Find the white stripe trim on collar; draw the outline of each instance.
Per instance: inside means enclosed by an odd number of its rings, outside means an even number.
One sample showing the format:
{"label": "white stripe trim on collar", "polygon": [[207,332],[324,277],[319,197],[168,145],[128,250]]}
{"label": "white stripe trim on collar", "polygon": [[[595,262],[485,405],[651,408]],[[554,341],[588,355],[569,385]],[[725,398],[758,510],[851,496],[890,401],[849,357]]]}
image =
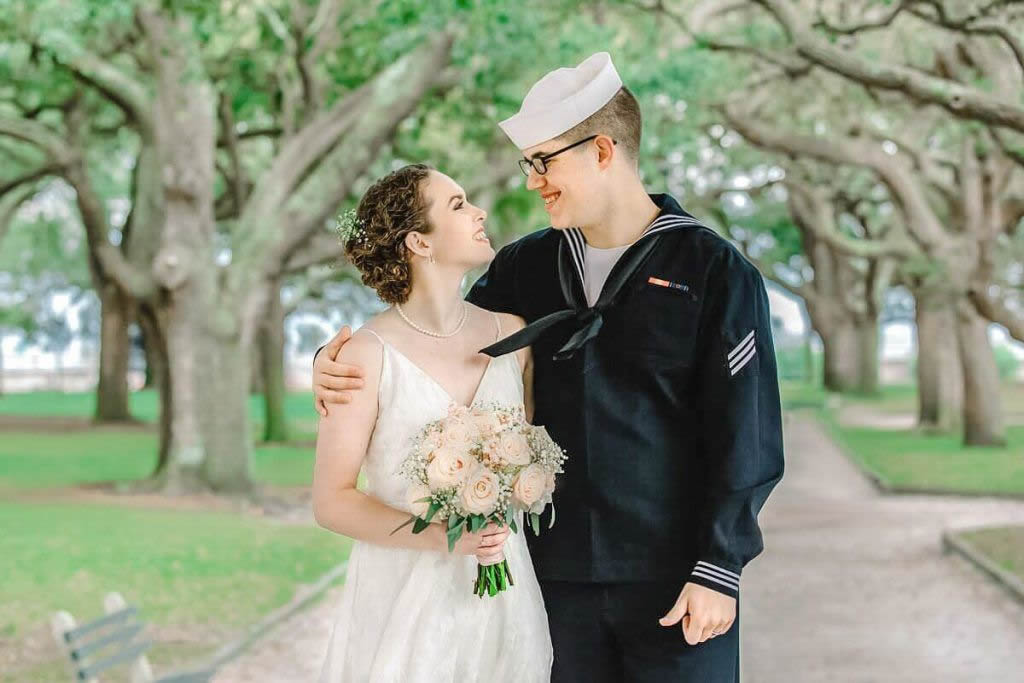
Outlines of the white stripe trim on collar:
{"label": "white stripe trim on collar", "polygon": [[580,228],[568,228],[564,232],[581,283],[585,282],[584,277],[585,253],[585,239]]}
{"label": "white stripe trim on collar", "polygon": [[[580,228],[573,227],[562,230],[570,250],[581,283],[585,283],[585,256],[586,240]],[[657,217],[646,229],[640,238],[659,232],[687,225],[703,225],[692,217],[673,214],[665,214]]]}

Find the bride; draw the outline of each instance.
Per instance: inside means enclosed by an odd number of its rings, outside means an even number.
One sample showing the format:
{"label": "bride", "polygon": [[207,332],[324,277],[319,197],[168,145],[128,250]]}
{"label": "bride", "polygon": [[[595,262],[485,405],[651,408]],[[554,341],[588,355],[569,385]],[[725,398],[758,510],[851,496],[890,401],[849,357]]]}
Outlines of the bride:
{"label": "bride", "polygon": [[[445,416],[452,405],[469,407],[492,402],[523,406],[531,416],[529,348],[491,360],[477,351],[525,326],[522,318],[479,308],[464,301],[459,288],[466,272],[489,262],[495,256],[484,229],[485,212],[469,203],[460,186],[444,174],[418,164],[397,169],[371,186],[357,207],[355,229],[344,242],[347,256],[390,308],[365,323],[340,350],[336,361],[364,368],[363,388],[344,403],[329,404],[319,423],[313,486],[313,511],[319,526],[355,539],[320,679],[322,683],[435,683],[485,681],[549,681],[552,653],[546,613],[523,535],[492,524],[475,533],[464,533],[451,553],[441,524],[431,524],[421,534],[412,534],[410,525],[392,534],[411,514],[406,481],[398,472],[410,440],[425,424]],[[506,558],[516,585],[494,597],[477,598],[472,591],[478,564],[491,564]],[[365,492],[355,487],[361,469],[366,477]]]}

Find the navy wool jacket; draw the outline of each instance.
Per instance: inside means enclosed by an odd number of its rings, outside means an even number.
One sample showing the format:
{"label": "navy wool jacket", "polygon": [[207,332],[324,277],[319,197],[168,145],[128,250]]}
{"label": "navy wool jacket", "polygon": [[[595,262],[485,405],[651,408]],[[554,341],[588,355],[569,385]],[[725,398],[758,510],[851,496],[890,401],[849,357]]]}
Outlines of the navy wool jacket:
{"label": "navy wool jacket", "polygon": [[764,548],[756,516],[783,473],[783,438],[780,401],[767,295],[761,274],[734,246],[695,219],[669,195],[651,195],[662,212],[614,266],[595,306],[587,306],[583,284],[584,237],[579,229],[536,231],[502,248],[467,297],[479,307],[523,316],[528,327],[483,351],[495,356],[532,343],[534,363],[535,424],[543,425],[569,456],[553,497],[558,513],[554,527],[548,530],[546,512],[539,538],[525,530],[539,579],[582,582],[688,581],[737,597],[742,568]]}

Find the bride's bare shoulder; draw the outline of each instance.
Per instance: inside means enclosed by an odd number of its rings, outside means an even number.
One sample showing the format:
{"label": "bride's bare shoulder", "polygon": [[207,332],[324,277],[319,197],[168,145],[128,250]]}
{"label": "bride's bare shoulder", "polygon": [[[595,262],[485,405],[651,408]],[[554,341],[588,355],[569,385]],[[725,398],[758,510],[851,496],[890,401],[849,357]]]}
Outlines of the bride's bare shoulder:
{"label": "bride's bare shoulder", "polygon": [[362,365],[370,370],[377,369],[381,365],[382,347],[381,334],[378,326],[372,325],[370,320],[364,325],[354,331],[348,342],[343,345],[336,360],[340,362]]}
{"label": "bride's bare shoulder", "polygon": [[503,333],[507,334],[512,333],[524,328],[526,324],[525,320],[521,317],[517,315],[508,313],[498,313],[498,315],[501,320]]}
{"label": "bride's bare shoulder", "polygon": [[[500,312],[496,312],[500,322],[502,335],[503,337],[513,333],[523,328],[526,324],[523,318],[513,314]],[[492,314],[485,309],[478,309],[490,315]]]}

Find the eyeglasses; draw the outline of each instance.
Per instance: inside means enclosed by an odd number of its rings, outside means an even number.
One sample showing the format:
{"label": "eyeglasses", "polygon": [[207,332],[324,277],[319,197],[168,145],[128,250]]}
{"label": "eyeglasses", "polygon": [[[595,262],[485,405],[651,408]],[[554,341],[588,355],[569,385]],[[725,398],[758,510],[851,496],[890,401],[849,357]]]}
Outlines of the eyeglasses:
{"label": "eyeglasses", "polygon": [[[524,175],[529,176],[531,168],[541,175],[544,175],[547,171],[547,161],[552,158],[568,150],[585,143],[598,137],[598,135],[592,135],[567,146],[545,155],[534,157],[530,159],[520,159],[518,163]],[[613,140],[613,144],[617,144],[617,141]]]}

